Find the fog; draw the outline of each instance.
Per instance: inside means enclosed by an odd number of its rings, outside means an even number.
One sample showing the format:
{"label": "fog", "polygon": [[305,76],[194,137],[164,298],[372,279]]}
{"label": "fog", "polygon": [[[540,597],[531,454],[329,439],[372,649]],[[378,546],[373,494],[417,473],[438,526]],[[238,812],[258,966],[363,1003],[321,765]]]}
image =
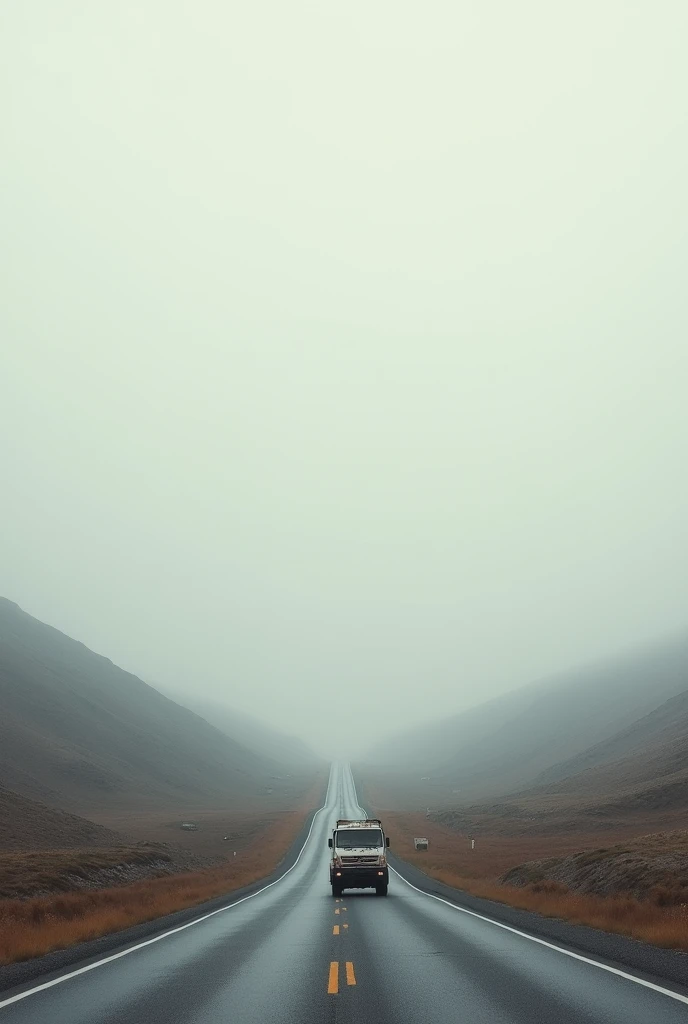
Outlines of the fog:
{"label": "fog", "polygon": [[687,6],[682,0],[589,0],[569,6],[543,0],[349,4],[132,0],[111,4],[22,0],[1,13],[2,169],[1,593],[158,687],[211,696],[332,751],[467,706],[540,677],[684,627],[688,616],[687,347]]}

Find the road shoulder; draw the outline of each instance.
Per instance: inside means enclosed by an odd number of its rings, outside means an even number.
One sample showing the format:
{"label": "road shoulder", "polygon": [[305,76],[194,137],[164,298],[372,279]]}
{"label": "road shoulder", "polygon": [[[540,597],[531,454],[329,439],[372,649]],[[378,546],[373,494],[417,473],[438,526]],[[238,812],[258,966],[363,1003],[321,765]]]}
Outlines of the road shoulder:
{"label": "road shoulder", "polygon": [[[646,980],[669,986],[684,995],[688,995],[688,953],[656,947],[624,936],[570,923],[562,919],[548,918],[533,912],[523,910],[475,896],[442,883],[396,857],[389,856],[390,865],[405,879],[423,892],[446,900],[459,908],[465,909],[579,954],[593,958],[609,966],[627,970]],[[390,889],[405,884],[395,877],[390,885]]]}

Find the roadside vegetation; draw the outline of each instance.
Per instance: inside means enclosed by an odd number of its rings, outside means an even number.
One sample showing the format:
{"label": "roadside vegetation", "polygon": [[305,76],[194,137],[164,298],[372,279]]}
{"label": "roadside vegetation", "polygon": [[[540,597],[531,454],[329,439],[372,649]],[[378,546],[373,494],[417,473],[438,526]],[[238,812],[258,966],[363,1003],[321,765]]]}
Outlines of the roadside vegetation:
{"label": "roadside vegetation", "polygon": [[108,879],[108,884],[120,885],[154,875],[171,874],[179,870],[169,852],[159,846],[141,844],[137,846],[117,846],[109,848],[93,848],[0,853],[0,901],[7,900],[56,895],[73,890],[102,888],[104,883],[98,884],[99,879]]}
{"label": "roadside vegetation", "polygon": [[[600,846],[603,837],[578,834],[542,836],[477,835],[475,848],[471,849],[471,836],[457,834],[421,814],[376,811],[383,819],[393,846],[393,852],[431,877],[457,889],[510,906],[628,936],[662,947],[688,950],[688,832],[675,832],[666,837],[654,835],[621,844],[611,834],[603,839],[609,846]],[[619,889],[604,896],[595,891],[595,884],[619,872],[626,890]],[[427,853],[414,850],[413,836],[425,836],[431,841]],[[569,884],[556,880],[557,874],[568,878]],[[578,862],[578,875],[570,866]],[[667,872],[666,863],[672,863],[672,872]]]}
{"label": "roadside vegetation", "polygon": [[[161,864],[161,875],[131,884],[86,890],[65,891],[32,898],[0,899],[0,965],[25,960],[164,916],[173,912],[197,905],[260,880],[275,870],[295,840],[310,810],[319,803],[323,784],[320,780],[308,799],[300,808],[266,821],[265,826],[236,857],[209,868],[168,875]],[[63,877],[64,855],[72,866],[79,863],[79,854],[69,850],[63,855],[56,851],[53,879]],[[85,851],[83,856],[90,866],[104,867],[108,856]],[[15,869],[21,869],[21,856],[15,854]]]}

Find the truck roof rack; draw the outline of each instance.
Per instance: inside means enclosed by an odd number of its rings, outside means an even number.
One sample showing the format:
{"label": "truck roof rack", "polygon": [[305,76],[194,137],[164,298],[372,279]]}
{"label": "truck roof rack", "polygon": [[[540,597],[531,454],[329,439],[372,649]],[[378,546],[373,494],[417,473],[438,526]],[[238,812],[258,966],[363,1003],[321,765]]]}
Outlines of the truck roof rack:
{"label": "truck roof rack", "polygon": [[359,819],[337,819],[337,826],[349,824],[356,824],[360,825],[365,824],[374,824],[381,825],[381,819],[369,818],[363,818]]}

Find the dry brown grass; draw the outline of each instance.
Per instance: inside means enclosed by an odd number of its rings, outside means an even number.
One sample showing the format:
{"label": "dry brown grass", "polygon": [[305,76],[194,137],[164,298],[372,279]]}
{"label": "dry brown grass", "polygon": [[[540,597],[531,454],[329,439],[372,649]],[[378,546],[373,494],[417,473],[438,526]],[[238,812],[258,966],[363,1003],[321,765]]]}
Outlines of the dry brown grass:
{"label": "dry brown grass", "polygon": [[[210,862],[226,858],[228,850],[242,851],[265,827],[266,823],[277,819],[280,814],[299,805],[303,797],[283,804],[281,808],[261,808],[257,810],[190,808],[186,806],[171,814],[170,809],[146,811],[105,811],[98,815],[98,822],[135,841],[168,845],[208,862],[204,864],[188,864],[188,868],[210,866]],[[186,831],[181,829],[181,821],[194,821],[198,827],[198,831]],[[228,842],[223,841],[226,834],[231,838]]]}
{"label": "dry brown grass", "polygon": [[165,867],[169,874],[175,870],[170,854],[160,847],[146,846],[131,847],[120,846],[109,848],[91,848],[60,850],[42,850],[23,853],[0,853],[0,900],[55,894],[85,887],[91,877],[118,869],[139,868],[150,873]]}
{"label": "dry brown grass", "polygon": [[[423,815],[375,811],[383,819],[396,855],[447,885],[481,897],[522,909],[629,936],[658,946],[688,950],[688,906],[681,904],[666,905],[660,895],[644,901],[624,894],[606,898],[574,892],[555,882],[542,881],[521,887],[504,886],[498,880],[507,870],[527,861],[563,856],[580,850],[599,846],[601,834],[534,837],[477,836],[475,850],[471,850],[470,838],[460,835],[434,823]],[[428,836],[431,846],[427,852],[417,852],[413,845],[413,836]]]}
{"label": "dry brown grass", "polygon": [[320,780],[309,798],[299,809],[284,814],[268,825],[237,857],[216,867],[138,882],[130,885],[90,891],[65,893],[41,898],[0,900],[0,964],[29,959],[45,953],[127,928],[203,902],[250,884],[263,878],[275,869],[294,841],[309,811],[318,801],[322,788]]}

